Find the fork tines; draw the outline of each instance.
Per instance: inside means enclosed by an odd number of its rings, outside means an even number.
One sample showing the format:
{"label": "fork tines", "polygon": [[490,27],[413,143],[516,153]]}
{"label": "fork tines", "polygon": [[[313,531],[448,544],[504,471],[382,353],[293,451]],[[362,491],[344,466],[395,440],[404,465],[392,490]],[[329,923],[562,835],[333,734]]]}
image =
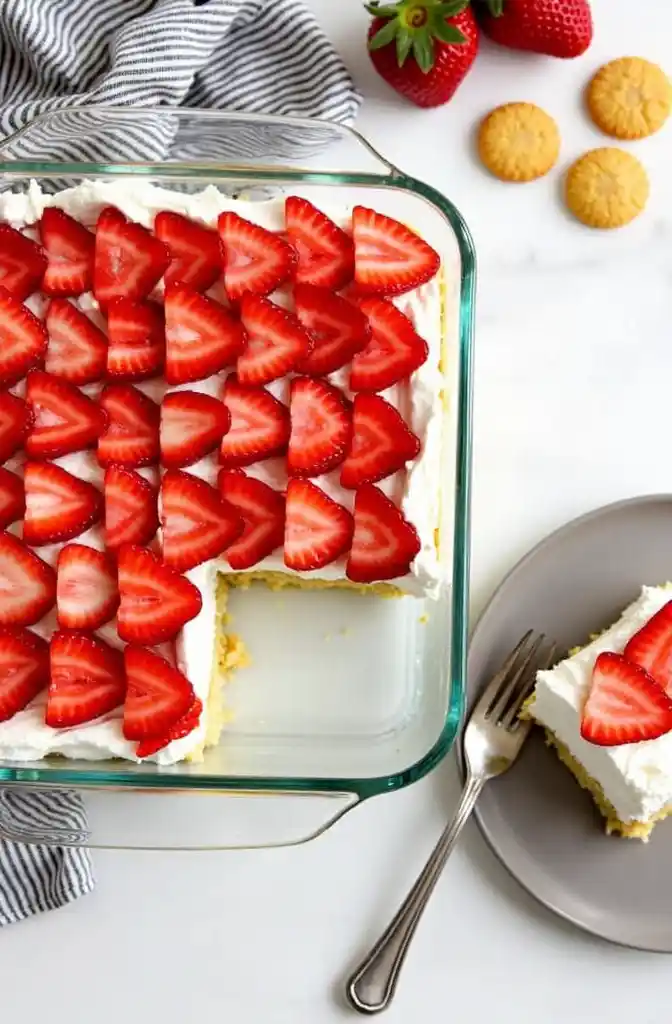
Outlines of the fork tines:
{"label": "fork tines", "polygon": [[497,722],[508,728],[516,720],[522,706],[533,690],[537,672],[551,666],[555,658],[556,645],[544,635],[529,629],[510,653],[485,690],[475,710],[493,723]]}

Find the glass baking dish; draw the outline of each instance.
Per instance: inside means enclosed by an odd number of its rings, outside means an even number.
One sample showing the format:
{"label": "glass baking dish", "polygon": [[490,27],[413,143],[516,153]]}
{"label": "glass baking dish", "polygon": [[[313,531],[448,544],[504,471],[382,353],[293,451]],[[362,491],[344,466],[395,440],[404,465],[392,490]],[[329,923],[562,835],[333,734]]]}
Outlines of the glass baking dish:
{"label": "glass baking dish", "polygon": [[[298,842],[320,832],[358,802],[408,785],[428,773],[451,748],[462,715],[467,634],[473,330],[475,267],[474,245],[461,215],[444,196],[389,164],[355,131],[325,122],[209,111],[89,107],[41,115],[0,147],[0,190],[24,191],[32,179],[52,192],[88,179],[148,179],[167,188],[198,192],[209,184],[252,201],[292,193],[334,204],[362,203],[411,224],[442,254],[446,281],[445,305],[447,402],[445,430],[440,547],[447,583],[436,602],[407,598],[387,600],[340,591],[286,591],[281,594],[258,587],[231,594],[230,612],[254,659],[252,666],[237,673],[225,692],[231,718],[217,747],[207,750],[203,762],[161,767],[148,763],[74,761],[57,758],[28,763],[0,762],[0,832],[15,840],[114,847],[193,848],[251,847]],[[18,787],[62,787],[84,793],[89,819],[85,829],[73,822],[45,823],[17,811]],[[127,142],[149,137],[171,147],[173,156],[146,163],[125,162]],[[298,157],[303,167],[287,165]]]}

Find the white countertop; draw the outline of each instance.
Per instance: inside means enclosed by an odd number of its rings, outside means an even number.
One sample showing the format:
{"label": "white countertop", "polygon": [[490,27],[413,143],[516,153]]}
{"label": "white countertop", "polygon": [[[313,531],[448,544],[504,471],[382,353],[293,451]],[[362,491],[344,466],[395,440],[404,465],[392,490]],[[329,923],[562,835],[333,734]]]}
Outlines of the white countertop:
{"label": "white countertop", "polygon": [[[558,202],[559,174],[526,186],[500,185],[478,168],[471,155],[469,140],[477,117],[505,100],[534,100],[558,118],[563,139],[562,165],[591,146],[607,144],[582,114],[581,89],[594,68],[611,57],[639,53],[672,69],[672,6],[660,0],[592,0],[598,32],[590,53],[566,64],[484,46],[474,72],[448,107],[424,113],[398,99],[373,73],[364,50],[366,16],[357,0],[308,0],[358,78],[366,98],[357,127],[392,161],[446,193],[460,208],[475,236],[479,259],[472,604],[476,615],[505,571],[538,539],[571,517],[620,497],[672,489],[669,399],[672,375],[672,128],[631,147],[651,171],[651,206],[640,221],[618,233],[593,233],[570,220]],[[0,931],[2,1005],[21,1024],[93,1020],[98,1024],[218,1020],[239,1024],[321,1024],[356,1018],[339,1002],[342,976],[381,929],[417,872],[456,800],[457,782],[452,762],[410,790],[375,800],[353,812],[327,835],[302,848],[257,853],[165,855],[96,853],[98,889],[70,907]],[[588,939],[541,909],[510,880],[472,827],[455,853],[421,924],[386,1022],[561,1024],[631,1017],[645,1024],[669,1020],[670,959],[629,952]]]}

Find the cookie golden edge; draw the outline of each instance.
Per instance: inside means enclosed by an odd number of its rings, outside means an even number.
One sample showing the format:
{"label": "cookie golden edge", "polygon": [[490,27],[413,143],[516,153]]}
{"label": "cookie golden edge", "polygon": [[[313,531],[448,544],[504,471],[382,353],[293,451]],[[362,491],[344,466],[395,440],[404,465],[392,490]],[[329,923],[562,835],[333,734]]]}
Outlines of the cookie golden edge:
{"label": "cookie golden edge", "polygon": [[[586,152],[572,163],[566,173],[564,183],[564,197],[567,208],[577,219],[587,226],[600,229],[613,229],[626,226],[642,213],[648,201],[650,190],[648,175],[643,165],[635,156],[617,147],[603,147]],[[619,194],[610,196],[597,194],[595,188],[601,177],[613,176],[617,172],[623,179]]]}
{"label": "cookie golden edge", "polygon": [[[594,124],[608,136],[626,141],[635,141],[653,135],[663,127],[672,112],[672,83],[659,65],[640,57],[622,57],[611,61],[598,68],[587,85],[585,96],[587,110]],[[616,95],[619,88],[632,75],[633,69],[638,69],[647,79],[649,96],[629,110],[617,104]]]}
{"label": "cookie golden edge", "polygon": [[[493,108],[480,122],[477,137],[477,149],[482,165],[499,180],[515,183],[524,183],[544,177],[556,164],[559,156],[561,141],[557,123],[546,111],[534,104],[525,102],[512,102]],[[507,141],[511,127],[517,123],[525,129],[540,138],[540,146],[533,152],[521,153]]]}

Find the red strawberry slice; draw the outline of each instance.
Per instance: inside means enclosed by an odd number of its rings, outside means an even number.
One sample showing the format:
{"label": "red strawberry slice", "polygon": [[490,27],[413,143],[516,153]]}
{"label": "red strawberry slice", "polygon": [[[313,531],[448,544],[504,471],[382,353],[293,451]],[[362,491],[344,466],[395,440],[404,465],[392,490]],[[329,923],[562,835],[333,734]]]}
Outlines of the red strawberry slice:
{"label": "red strawberry slice", "polygon": [[8,533],[0,533],[0,626],[28,626],[37,622],[53,607],[56,597],[56,576],[53,569],[15,537]]}
{"label": "red strawberry slice", "polygon": [[352,541],[353,521],[350,512],[337,503],[309,480],[289,480],[286,498],[286,518],[284,552],[284,560],[287,567],[299,571],[307,571],[319,569],[329,564],[348,550]]}
{"label": "red strawberry slice", "polygon": [[44,324],[25,306],[0,285],[0,387],[10,387],[24,377],[28,370],[40,363],[43,359],[47,343],[47,334]]}
{"label": "red strawberry slice", "polygon": [[346,576],[356,583],[368,583],[402,577],[408,573],[412,562],[419,552],[421,544],[415,527],[406,520],[397,506],[376,487],[370,484],[365,484],[356,491],[354,511],[354,533],[350,555],[346,567]]}
{"label": "red strawberry slice", "polygon": [[242,384],[263,385],[285,375],[307,357],[312,348],[312,339],[295,315],[266,299],[253,295],[246,294],[241,301],[241,318],[247,334],[247,344],[237,363],[237,375]]}
{"label": "red strawberry slice", "polygon": [[164,466],[171,468],[180,468],[195,463],[218,447],[231,424],[231,418],[228,408],[221,401],[205,394],[184,390],[171,393],[165,396],[161,406],[160,436],[161,460]]}
{"label": "red strawberry slice", "polygon": [[162,657],[152,651],[136,646],[129,646],[123,651],[128,685],[124,707],[123,732],[126,739],[143,741],[164,736],[190,709],[194,701],[193,687],[187,678]]}
{"label": "red strawberry slice", "polygon": [[251,568],[282,545],[284,541],[285,517],[285,497],[263,482],[247,476],[243,472],[222,470],[219,475],[218,484],[222,497],[235,508],[243,520],[244,528],[240,537],[226,549],[226,558],[232,569],[237,570]]}
{"label": "red strawberry slice", "polygon": [[375,483],[398,471],[409,461],[417,457],[421,447],[420,441],[407,425],[397,410],[380,396],[373,394],[357,394],[353,406],[353,435],[350,450],[341,468],[341,485],[347,488],[354,489],[365,483]]}
{"label": "red strawberry slice", "polygon": [[231,301],[239,301],[244,294],[268,295],[292,275],[296,261],[296,254],[291,246],[280,236],[244,219],[235,213],[228,211],[221,214],[218,221],[218,230],[223,244],[225,264],[224,279],[227,295]]}
{"label": "red strawberry slice", "polygon": [[7,391],[0,391],[0,462],[4,462],[13,456],[24,441],[31,424],[31,415],[30,410],[26,403],[20,398]]}
{"label": "red strawberry slice", "polygon": [[223,553],[243,532],[243,521],[234,507],[224,500],[216,490],[204,481],[180,470],[168,470],[162,478],[161,488],[162,555],[164,563],[180,572],[184,572]]}
{"label": "red strawberry slice", "polygon": [[165,358],[165,349],[163,311],[159,305],[151,301],[137,302],[121,298],[110,303],[108,310],[108,332],[109,348],[107,354],[107,373],[109,377],[127,381],[142,380],[157,376],[162,372]]}
{"label": "red strawberry slice", "polygon": [[123,704],[126,693],[126,682],[123,654],[100,639],[75,631],[60,631],[53,634],[50,645],[50,680],[45,716],[46,724],[54,728],[67,728],[83,724],[101,717]]}
{"label": "red strawberry slice", "polygon": [[23,480],[15,474],[0,466],[0,530],[23,517],[25,511],[25,497]]}
{"label": "red strawberry slice", "polygon": [[170,726],[163,735],[144,740],[138,743],[136,750],[136,756],[141,759],[151,756],[167,746],[171,743],[188,735],[198,727],[203,709],[202,702],[195,696],[188,710],[174,725]]}
{"label": "red strawberry slice", "polygon": [[115,616],[119,601],[116,568],[114,562],[106,553],[81,544],[72,543],[63,547],[59,553],[57,564],[57,606],[58,624],[61,629],[95,630]]}
{"label": "red strawberry slice", "polygon": [[121,599],[117,622],[119,636],[127,642],[145,644],[152,646],[173,638],[186,623],[198,615],[202,606],[201,593],[190,581],[159,561],[149,550],[132,545],[124,545],[118,552],[118,579]]}
{"label": "red strawberry slice", "polygon": [[300,197],[290,196],[285,201],[285,215],[287,236],[297,253],[298,261],[294,277],[298,283],[339,290],[351,281],[354,273],[354,250],[352,238],[310,202]]}
{"label": "red strawberry slice", "polygon": [[83,225],[62,210],[55,207],[48,207],[44,210],[39,226],[41,240],[48,262],[42,282],[42,291],[49,296],[78,296],[92,289],[95,236]]}
{"label": "red strawberry slice", "polygon": [[24,477],[26,509],[23,527],[23,539],[28,545],[39,546],[69,540],[79,536],[100,519],[102,511],[102,499],[98,490],[91,484],[74,476],[53,463],[28,462],[25,466]]}
{"label": "red strawberry slice", "polygon": [[432,279],[440,268],[440,258],[437,252],[415,233],[394,219],[362,206],[354,206],[352,222],[355,256],[355,282],[361,294],[398,295],[416,288]]}
{"label": "red strawberry slice", "polygon": [[45,319],[48,336],[45,366],[47,372],[77,385],[82,385],[98,381],[105,375],[108,345],[106,335],[94,324],[90,318],[65,298],[54,298],[49,304]]}
{"label": "red strawberry slice", "polygon": [[626,660],[645,669],[654,680],[672,697],[672,601],[668,601],[628,642],[623,653]]}
{"label": "red strawberry slice", "polygon": [[307,377],[297,377],[292,381],[290,391],[290,412],[291,430],[288,449],[287,464],[290,475],[305,477],[318,476],[331,470],[342,462],[350,447],[352,432],[351,414],[349,404],[340,390],[323,380]]}
{"label": "red strawberry slice", "polygon": [[29,630],[17,627],[0,627],[0,721],[6,721],[25,708],[49,683],[49,646],[45,640]]}
{"label": "red strawberry slice", "polygon": [[69,382],[42,371],[32,370],[27,377],[26,397],[32,416],[32,423],[25,442],[26,451],[29,457],[35,459],[54,459],[70,453],[87,449],[95,446],[105,427],[106,417],[99,404],[86,396],[75,386]]}
{"label": "red strawberry slice", "polygon": [[354,356],[350,378],[350,386],[353,391],[381,391],[408,377],[427,360],[429,352],[427,344],[417,333],[410,319],[390,302],[376,298],[363,299],[359,304],[362,311],[368,319],[372,333],[366,347]]}
{"label": "red strawberry slice", "polygon": [[245,336],[242,326],[223,305],[181,284],[174,283],[166,287],[165,298],[166,336],[166,379],[170,385],[202,380],[234,364],[245,345]]}
{"label": "red strawberry slice", "polygon": [[630,663],[624,656],[610,652],[604,652],[597,656],[593,671],[591,688],[583,711],[580,731],[583,738],[591,743],[602,746],[617,746],[654,739],[672,730],[672,700],[651,676],[642,667]]}
{"label": "red strawberry slice", "polygon": [[370,337],[369,322],[359,308],[340,296],[325,289],[306,284],[296,284],[294,291],[294,298],[296,315],[312,338],[313,347],[309,354],[297,366],[297,371],[315,376],[322,376],[332,373],[351,361],[354,355],[365,347]]}
{"label": "red strawberry slice", "polygon": [[133,467],[149,465],[159,461],[159,436],[160,408],[155,402],[130,384],[114,384],[106,387],[101,394],[100,403],[108,418],[107,427],[99,439],[97,454],[99,463],[106,466],[112,463]]}
{"label": "red strawberry slice", "polygon": [[39,245],[3,222],[0,226],[0,285],[18,300],[22,301],[39,288],[47,265],[47,257]]}
{"label": "red strawberry slice", "polygon": [[244,466],[286,452],[290,430],[289,409],[262,387],[253,387],[241,384],[236,375],[229,375],[223,391],[223,401],[231,415],[231,426],[223,438],[220,449],[220,460],[225,466],[234,467]]}
{"label": "red strawberry slice", "polygon": [[107,551],[116,552],[124,544],[144,545],[150,542],[158,530],[157,491],[144,477],[132,470],[119,465],[109,465],[105,471],[104,484],[104,534]]}
{"label": "red strawberry slice", "polygon": [[114,300],[123,298],[135,301],[145,298],[163,275],[172,260],[169,248],[141,225],[130,221],[115,207],[106,207],[100,214],[97,222],[95,236],[94,279],[93,293],[101,306],[105,307]]}
{"label": "red strawberry slice", "polygon": [[223,255],[220,238],[216,232],[177,213],[166,211],[157,213],[154,225],[155,234],[170,248],[171,262],[164,276],[165,284],[180,283],[201,292],[210,288],[219,279],[223,269]]}

